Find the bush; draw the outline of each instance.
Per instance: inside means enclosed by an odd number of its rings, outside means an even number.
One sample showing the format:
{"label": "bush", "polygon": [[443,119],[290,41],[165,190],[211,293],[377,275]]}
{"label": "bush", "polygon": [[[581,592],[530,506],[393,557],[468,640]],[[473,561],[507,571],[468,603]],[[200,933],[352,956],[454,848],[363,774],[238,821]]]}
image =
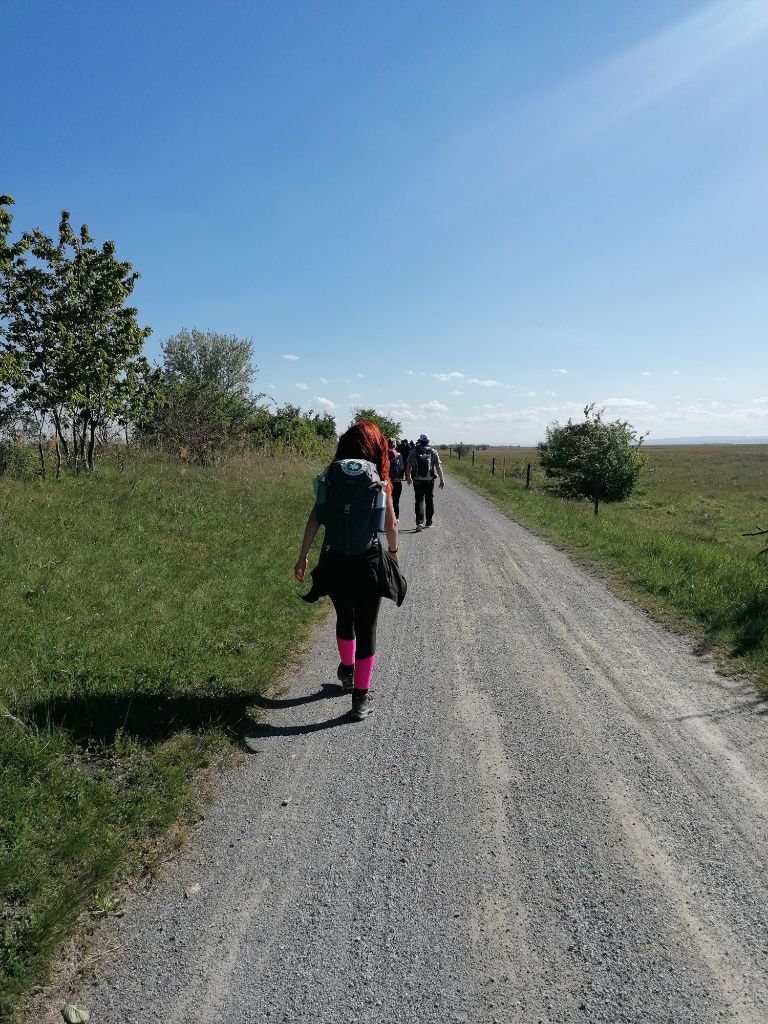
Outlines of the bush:
{"label": "bush", "polygon": [[318,415],[311,412],[303,413],[300,408],[287,403],[273,412],[264,407],[259,407],[255,410],[250,430],[251,445],[258,450],[273,452],[283,450],[291,451],[303,457],[321,459],[328,455],[328,450],[336,438],[335,418],[327,414]]}
{"label": "bush", "polygon": [[38,448],[34,445],[20,442],[0,442],[0,476],[5,475],[18,480],[24,480],[33,479],[40,476],[41,468]]}
{"label": "bush", "polygon": [[538,445],[541,464],[548,477],[558,480],[558,491],[568,497],[593,499],[597,515],[599,501],[622,501],[631,494],[644,463],[639,451],[643,438],[627,421],[603,422],[602,413],[593,404],[585,407],[585,419],[580,423],[573,423],[570,419],[564,426],[556,422],[547,427],[546,440]]}
{"label": "bush", "polygon": [[247,441],[254,411],[253,402],[246,397],[228,393],[218,386],[188,381],[167,385],[161,393],[160,401],[147,421],[138,425],[138,432],[144,442],[176,454],[183,452],[194,461],[202,465],[209,464],[219,456]]}

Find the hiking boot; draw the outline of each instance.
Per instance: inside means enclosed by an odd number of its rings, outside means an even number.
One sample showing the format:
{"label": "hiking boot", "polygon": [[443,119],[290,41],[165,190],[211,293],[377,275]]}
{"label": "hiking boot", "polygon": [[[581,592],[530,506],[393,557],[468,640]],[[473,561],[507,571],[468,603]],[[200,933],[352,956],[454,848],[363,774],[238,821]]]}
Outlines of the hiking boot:
{"label": "hiking boot", "polygon": [[420,522],[416,524],[415,532],[422,532],[423,528],[423,526]]}
{"label": "hiking boot", "polygon": [[352,707],[350,711],[350,717],[356,721],[363,721],[373,710],[373,697],[369,690],[353,690]]}
{"label": "hiking boot", "polygon": [[337,677],[341,684],[344,692],[351,692],[353,688],[354,664],[348,666],[340,663],[337,670]]}
{"label": "hiking boot", "polygon": [[433,523],[432,521],[428,521],[425,525],[425,529],[428,529],[433,527]]}

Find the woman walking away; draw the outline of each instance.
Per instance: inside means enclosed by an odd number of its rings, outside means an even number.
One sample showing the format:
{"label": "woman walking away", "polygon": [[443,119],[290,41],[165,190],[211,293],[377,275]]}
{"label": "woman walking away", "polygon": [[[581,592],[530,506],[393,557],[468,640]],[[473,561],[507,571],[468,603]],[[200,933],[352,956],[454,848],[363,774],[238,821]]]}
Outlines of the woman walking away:
{"label": "woman walking away", "polygon": [[388,451],[389,461],[389,472],[392,489],[392,498],[395,516],[397,522],[399,527],[399,504],[405,472],[405,460],[401,453],[397,448],[397,443],[394,438],[390,438]]}
{"label": "woman walking away", "polygon": [[376,659],[376,625],[381,600],[379,579],[380,533],[385,531],[391,557],[397,562],[398,532],[390,487],[388,443],[374,423],[363,421],[353,425],[340,437],[334,460],[325,473],[315,479],[316,500],[308,519],[295,572],[299,582],[305,578],[308,553],[320,525],[326,526],[320,564],[313,572],[313,590],[308,597],[313,600],[322,593],[329,594],[337,614],[336,633],[340,662],[337,675],[345,691],[352,692],[351,718],[358,721],[365,719],[372,710],[370,683]]}

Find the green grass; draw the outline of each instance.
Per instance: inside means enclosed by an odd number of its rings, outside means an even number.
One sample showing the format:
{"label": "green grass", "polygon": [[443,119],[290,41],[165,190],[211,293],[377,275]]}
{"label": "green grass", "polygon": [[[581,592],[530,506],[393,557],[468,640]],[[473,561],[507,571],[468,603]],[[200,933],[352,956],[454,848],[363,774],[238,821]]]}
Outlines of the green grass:
{"label": "green grass", "polygon": [[9,1019],[32,985],[44,979],[59,942],[72,933],[79,913],[104,901],[119,877],[140,867],[140,860],[174,822],[195,812],[195,777],[220,753],[234,751],[250,704],[273,683],[321,611],[300,601],[292,572],[310,502],[312,467],[305,463],[246,462],[205,470],[140,458],[122,469],[101,467],[94,475],[41,483],[0,479],[0,618],[4,643],[0,664],[0,907],[0,1019]]}
{"label": "green grass", "polygon": [[[758,557],[762,540],[741,535],[768,524],[768,446],[727,446],[647,447],[647,464],[634,495],[625,503],[600,506],[600,516],[595,517],[590,503],[562,500],[546,490],[547,482],[533,449],[489,449],[461,459],[447,459],[446,469],[494,501],[503,511],[584,560],[603,568],[652,613],[692,632],[705,647],[717,653],[730,671],[746,671],[768,692],[768,559]],[[531,490],[524,489],[526,463],[532,464]],[[496,475],[491,474],[491,459],[496,458]]]}

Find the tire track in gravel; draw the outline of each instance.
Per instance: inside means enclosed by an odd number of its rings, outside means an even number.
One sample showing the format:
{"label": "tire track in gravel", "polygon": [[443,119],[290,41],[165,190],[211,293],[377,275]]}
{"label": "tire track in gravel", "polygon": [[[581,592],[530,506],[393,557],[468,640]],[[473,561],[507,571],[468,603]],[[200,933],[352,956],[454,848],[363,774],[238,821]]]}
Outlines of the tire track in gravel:
{"label": "tire track in gravel", "polygon": [[[112,933],[120,953],[111,973],[86,995],[95,1024],[175,1024],[193,1017],[320,1024],[445,1024],[543,1024],[768,1022],[768,904],[764,852],[768,845],[768,723],[751,689],[721,677],[683,641],[609,593],[602,582],[505,517],[479,496],[451,481],[437,499],[437,530],[400,538],[410,593],[402,610],[386,604],[381,617],[375,717],[356,726],[341,717],[348,699],[321,687],[336,675],[332,623],[322,626],[305,663],[286,684],[290,697],[274,701],[252,733],[245,765],[226,779],[219,798],[164,881],[138,891]],[[413,517],[404,495],[404,526]]]}

